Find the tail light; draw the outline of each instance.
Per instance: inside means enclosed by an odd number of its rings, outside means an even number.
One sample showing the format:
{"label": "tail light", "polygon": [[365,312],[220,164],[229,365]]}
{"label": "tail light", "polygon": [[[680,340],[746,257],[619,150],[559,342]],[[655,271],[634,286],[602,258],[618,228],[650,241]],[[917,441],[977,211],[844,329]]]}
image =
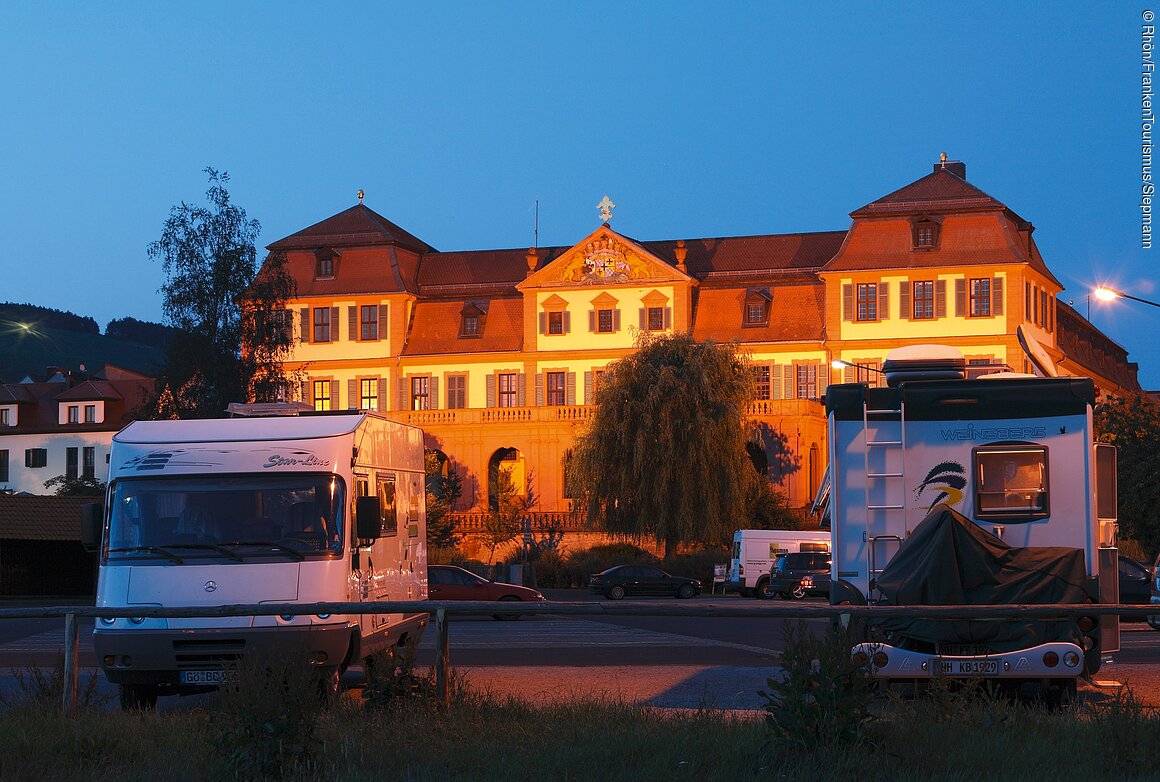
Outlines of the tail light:
{"label": "tail light", "polygon": [[873,665],[877,668],[885,668],[889,662],[889,658],[885,652],[879,651],[873,655],[872,660]]}
{"label": "tail light", "polygon": [[1049,651],[1043,654],[1043,662],[1046,667],[1053,668],[1059,664],[1059,657],[1057,653],[1053,651]]}

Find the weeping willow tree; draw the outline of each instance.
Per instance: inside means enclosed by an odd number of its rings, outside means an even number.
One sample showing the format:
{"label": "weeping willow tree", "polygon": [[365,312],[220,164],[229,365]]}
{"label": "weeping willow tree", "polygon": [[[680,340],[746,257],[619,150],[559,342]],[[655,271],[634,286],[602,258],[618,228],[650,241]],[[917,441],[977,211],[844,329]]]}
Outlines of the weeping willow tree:
{"label": "weeping willow tree", "polygon": [[742,417],[754,391],[752,372],[734,345],[694,341],[689,335],[640,336],[636,352],[610,366],[596,392],[596,409],[588,429],[577,439],[569,479],[579,495],[591,526],[634,539],[653,538],[671,556],[679,543],[720,543],[729,539],[739,520],[745,518],[758,476],[746,452],[747,431]]}

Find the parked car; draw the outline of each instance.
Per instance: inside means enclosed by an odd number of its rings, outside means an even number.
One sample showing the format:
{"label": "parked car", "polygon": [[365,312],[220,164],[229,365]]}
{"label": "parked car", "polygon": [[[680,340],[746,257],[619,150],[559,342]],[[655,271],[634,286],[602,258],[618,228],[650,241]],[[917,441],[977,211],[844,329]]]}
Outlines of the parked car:
{"label": "parked car", "polygon": [[683,599],[691,598],[699,594],[702,590],[701,582],[695,579],[674,576],[655,567],[647,565],[622,565],[613,567],[590,577],[589,586],[592,593],[602,595],[609,599],[618,600],[628,596],[671,596]]}
{"label": "parked car", "polygon": [[[767,599],[776,594],[784,599],[802,599],[808,594],[829,594],[831,562],[831,554],[827,552],[791,552],[778,555],[770,571],[770,578],[760,596]],[[806,578],[811,579],[806,583],[802,583]]]}
{"label": "parked car", "polygon": [[1121,604],[1149,604],[1153,588],[1152,571],[1143,563],[1120,554],[1118,565],[1119,596]]}
{"label": "parked car", "polygon": [[[1150,604],[1155,605],[1160,609],[1160,582],[1158,582],[1157,569],[1160,565],[1160,556],[1158,556],[1154,564],[1150,580]],[[1156,630],[1160,630],[1160,614],[1147,617],[1147,622],[1152,629]]]}
{"label": "parked car", "polygon": [[[428,591],[430,599],[437,600],[512,601],[542,601],[546,599],[540,592],[527,587],[488,580],[460,567],[448,565],[428,565]],[[518,619],[520,614],[495,614],[496,619]]]}

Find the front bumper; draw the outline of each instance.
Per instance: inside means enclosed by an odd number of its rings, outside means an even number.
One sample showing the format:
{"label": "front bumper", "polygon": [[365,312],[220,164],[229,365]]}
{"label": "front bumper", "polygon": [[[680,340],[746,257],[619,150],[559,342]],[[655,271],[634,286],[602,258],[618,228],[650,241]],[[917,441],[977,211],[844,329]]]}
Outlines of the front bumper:
{"label": "front bumper", "polygon": [[[859,643],[851,649],[851,656],[856,662],[864,656],[870,676],[883,679],[925,679],[940,675],[952,678],[1020,679],[1035,678],[1076,678],[1084,672],[1084,656],[1082,648],[1069,642],[1051,642],[1018,651],[988,655],[957,656],[928,654],[904,650],[882,643]],[[1053,654],[1055,663],[1049,664]]]}

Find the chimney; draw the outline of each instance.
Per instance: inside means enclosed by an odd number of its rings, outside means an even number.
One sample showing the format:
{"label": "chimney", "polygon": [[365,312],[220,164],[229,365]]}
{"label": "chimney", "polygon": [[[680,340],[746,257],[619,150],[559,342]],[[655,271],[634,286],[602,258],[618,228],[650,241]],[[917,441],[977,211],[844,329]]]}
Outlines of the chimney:
{"label": "chimney", "polygon": [[965,163],[958,161],[948,161],[945,151],[940,154],[940,161],[934,164],[933,169],[934,173],[944,170],[966,181]]}

